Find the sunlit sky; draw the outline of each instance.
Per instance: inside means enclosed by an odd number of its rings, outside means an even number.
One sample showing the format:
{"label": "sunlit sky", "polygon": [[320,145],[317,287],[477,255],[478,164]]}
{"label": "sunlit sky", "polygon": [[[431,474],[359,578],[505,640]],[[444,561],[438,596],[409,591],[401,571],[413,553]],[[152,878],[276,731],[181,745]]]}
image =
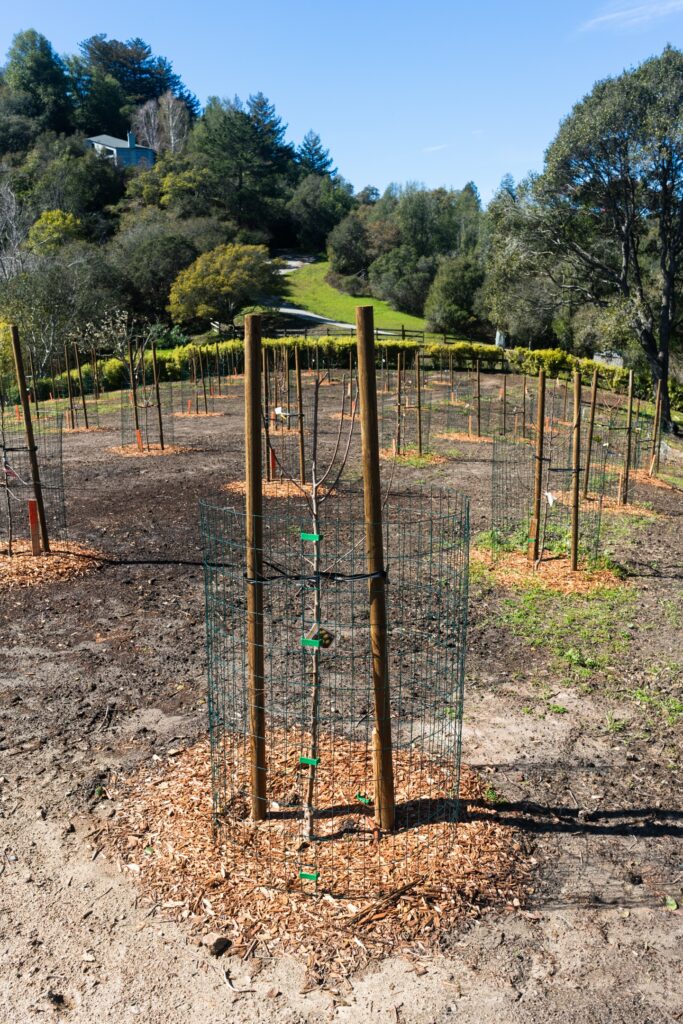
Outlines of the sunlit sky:
{"label": "sunlit sky", "polygon": [[319,133],[341,172],[358,190],[369,183],[382,189],[391,182],[420,181],[430,186],[460,186],[473,179],[486,202],[506,172],[517,178],[542,167],[544,151],[562,119],[597,79],[617,73],[660,51],[666,43],[683,46],[683,0],[593,0],[510,2],[506,0],[423,0],[422,4],[400,0],[345,0],[336,4],[317,0],[264,0],[236,3],[230,0],[196,0],[192,3],[121,0],[105,5],[79,0],[25,0],[20,4],[3,4],[0,13],[0,53],[5,53],[16,31],[33,27],[48,37],[59,54],[74,52],[82,39],[102,31],[112,38],[143,37],[157,53],[166,56],[203,104],[210,95],[246,97],[260,89],[269,97],[288,126],[288,137],[298,143],[310,127]]}

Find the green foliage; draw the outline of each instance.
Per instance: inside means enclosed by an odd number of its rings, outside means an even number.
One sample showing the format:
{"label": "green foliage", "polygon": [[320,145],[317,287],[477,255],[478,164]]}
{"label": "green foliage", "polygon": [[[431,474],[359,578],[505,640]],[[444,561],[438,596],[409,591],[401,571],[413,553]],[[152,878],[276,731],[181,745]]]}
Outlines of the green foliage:
{"label": "green foliage", "polygon": [[191,266],[179,273],[171,289],[169,307],[172,317],[178,323],[216,320],[225,324],[232,323],[237,313],[248,305],[277,293],[281,285],[276,266],[269,256],[265,247],[233,244],[219,247],[198,257]]}
{"label": "green foliage", "polygon": [[474,311],[475,296],[483,281],[484,276],[480,262],[469,255],[462,254],[456,256],[443,258],[439,263],[437,272],[427,296],[424,311],[428,329],[440,332],[452,333],[465,330],[475,322]]}
{"label": "green foliage", "polygon": [[38,253],[53,252],[67,242],[77,239],[82,236],[82,226],[80,220],[72,213],[66,213],[61,210],[50,210],[42,213],[29,230],[26,247]]}

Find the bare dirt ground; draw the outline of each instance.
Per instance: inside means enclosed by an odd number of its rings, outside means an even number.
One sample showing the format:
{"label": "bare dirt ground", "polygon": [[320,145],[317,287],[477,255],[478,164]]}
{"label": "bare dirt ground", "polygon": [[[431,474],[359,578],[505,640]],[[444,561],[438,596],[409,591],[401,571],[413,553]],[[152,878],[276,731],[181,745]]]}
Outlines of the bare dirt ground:
{"label": "bare dirt ground", "polygon": [[[681,958],[683,886],[681,755],[683,680],[683,500],[676,491],[638,489],[661,516],[618,521],[611,529],[611,551],[628,570],[629,597],[613,608],[609,622],[602,604],[578,620],[575,606],[521,606],[480,572],[472,578],[463,759],[489,781],[501,821],[513,819],[525,834],[532,859],[534,891],[525,906],[492,912],[444,937],[440,955],[387,959],[334,988],[304,990],[305,965],[293,960],[215,958],[194,939],[190,928],[142,898],[136,878],[108,859],[102,836],[117,804],[105,797],[111,776],[194,742],[206,731],[203,593],[197,500],[242,475],[241,402],[234,397],[222,417],[177,420],[175,442],[193,449],[165,459],[123,459],[107,450],[119,442],[116,431],[73,435],[64,442],[71,538],[108,556],[101,569],[67,584],[4,592],[0,599],[0,1018],[8,1024],[55,1019],[79,1023],[144,1020],[147,1024],[350,1021],[545,1024],[549,1022],[663,1024],[683,1019]],[[490,511],[490,446],[485,444],[462,443],[460,460],[400,470],[400,485],[449,485],[471,495],[474,531],[487,528]],[[534,642],[525,624],[540,610],[543,643]]]}

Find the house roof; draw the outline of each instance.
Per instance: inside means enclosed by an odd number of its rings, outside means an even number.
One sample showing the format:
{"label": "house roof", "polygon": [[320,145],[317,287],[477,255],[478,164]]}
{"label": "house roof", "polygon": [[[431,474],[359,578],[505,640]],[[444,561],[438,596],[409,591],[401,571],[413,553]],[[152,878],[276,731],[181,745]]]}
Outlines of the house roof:
{"label": "house roof", "polygon": [[[85,141],[115,149],[130,149],[129,144],[127,139],[121,139],[105,134],[90,137]],[[134,148],[138,150],[147,150],[153,152],[152,148],[141,146],[136,144]]]}

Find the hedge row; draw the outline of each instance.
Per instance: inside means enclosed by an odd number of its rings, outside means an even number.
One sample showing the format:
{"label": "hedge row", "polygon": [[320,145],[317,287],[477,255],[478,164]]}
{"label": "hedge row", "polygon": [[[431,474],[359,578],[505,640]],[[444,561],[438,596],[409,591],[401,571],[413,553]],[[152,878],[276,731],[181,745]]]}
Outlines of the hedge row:
{"label": "hedge row", "polygon": [[[549,378],[568,377],[578,368],[584,383],[589,384],[597,367],[601,386],[617,393],[626,393],[629,371],[622,367],[614,367],[577,357],[558,349],[538,349],[514,348],[503,350],[491,345],[466,341],[422,345],[417,341],[410,340],[384,339],[380,336],[375,345],[386,361],[394,365],[398,352],[422,350],[433,368],[447,367],[451,359],[455,369],[460,370],[474,366],[478,359],[484,371],[505,369],[535,377],[542,367]],[[217,351],[224,365],[226,360],[240,371],[242,367],[243,343],[239,339],[181,346],[157,351],[160,379],[167,381],[180,380],[199,351],[212,373]],[[313,365],[313,355],[316,351],[325,364],[348,365],[348,352],[356,346],[356,338],[350,335],[315,337],[293,336],[275,339],[264,339],[264,347],[292,349],[298,345],[303,354],[303,367]],[[98,363],[98,374],[101,385],[107,390],[117,390],[126,385],[128,375],[125,363],[120,358],[109,358]],[[683,386],[671,379],[669,385],[672,408],[683,413]],[[651,398],[651,382],[648,374],[640,374],[635,381],[636,396],[646,399]],[[83,363],[82,370],[86,390],[92,390],[93,377],[91,364]],[[46,398],[52,389],[51,379],[39,380],[39,397]],[[151,352],[146,352],[144,361],[151,371]],[[55,381],[64,390],[65,373]],[[72,369],[71,376],[77,390],[78,384],[77,373]]]}

